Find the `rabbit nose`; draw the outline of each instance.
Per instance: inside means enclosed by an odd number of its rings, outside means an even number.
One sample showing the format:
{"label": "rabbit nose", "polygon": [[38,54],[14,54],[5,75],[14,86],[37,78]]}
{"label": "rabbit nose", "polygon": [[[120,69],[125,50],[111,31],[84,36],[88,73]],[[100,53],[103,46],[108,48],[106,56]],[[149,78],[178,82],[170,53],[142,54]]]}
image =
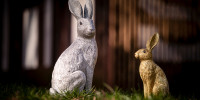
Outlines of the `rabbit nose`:
{"label": "rabbit nose", "polygon": [[138,54],[136,52],[135,54],[135,58],[138,58]]}

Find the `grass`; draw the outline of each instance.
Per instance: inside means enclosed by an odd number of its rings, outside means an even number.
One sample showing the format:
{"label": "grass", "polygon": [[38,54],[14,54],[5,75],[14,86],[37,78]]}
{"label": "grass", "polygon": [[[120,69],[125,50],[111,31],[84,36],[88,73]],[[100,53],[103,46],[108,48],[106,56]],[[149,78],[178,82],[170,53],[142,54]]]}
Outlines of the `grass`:
{"label": "grass", "polygon": [[[32,86],[28,86],[21,84],[8,85],[4,85],[0,84],[0,100],[147,100],[147,99],[144,98],[142,91],[138,91],[134,90],[130,93],[125,92],[119,89],[120,88],[113,89],[107,85],[105,85],[108,91],[92,89],[90,92],[83,91],[79,93],[77,90],[72,91],[71,93],[67,92],[63,95],[58,95],[60,94],[53,95],[53,96],[49,94],[49,89],[44,88],[40,88]],[[151,96],[153,97],[148,100],[189,100],[190,99],[181,97],[176,98],[172,96],[163,97],[161,96]]]}

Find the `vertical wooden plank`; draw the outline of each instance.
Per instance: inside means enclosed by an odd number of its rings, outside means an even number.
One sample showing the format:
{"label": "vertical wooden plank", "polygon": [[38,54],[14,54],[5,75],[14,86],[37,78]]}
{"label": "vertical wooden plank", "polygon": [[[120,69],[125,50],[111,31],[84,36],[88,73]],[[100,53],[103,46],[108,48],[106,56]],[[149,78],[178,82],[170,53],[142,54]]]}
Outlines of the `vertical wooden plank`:
{"label": "vertical wooden plank", "polygon": [[129,24],[130,26],[129,22],[130,24],[129,19],[130,21],[129,16],[130,18],[129,14],[132,12],[129,12],[130,7],[130,3],[129,0],[124,0],[123,9],[124,9],[123,14],[124,17],[123,18],[124,22],[123,20],[124,24],[124,42],[123,47],[125,52],[129,52],[130,50],[130,37],[129,39],[130,35]]}
{"label": "vertical wooden plank", "polygon": [[131,32],[131,27],[133,27],[131,23],[132,21],[132,16],[131,16],[133,12],[131,12],[132,2],[131,1],[133,0],[128,0],[127,5],[129,5],[128,8],[128,41],[129,45],[128,43],[129,48],[128,55],[128,75],[127,73],[128,77],[127,75],[128,84],[128,88],[131,88],[132,86],[132,81],[131,77],[132,67],[131,69],[132,65],[131,55],[132,56],[131,50],[132,52],[131,45],[131,34],[132,30]]}
{"label": "vertical wooden plank", "polygon": [[135,89],[136,77],[136,63],[135,59],[134,54],[137,48],[136,47],[137,43],[136,36],[137,30],[136,26],[137,28],[136,21],[137,21],[136,18],[136,0],[130,0],[131,2],[131,13],[132,11],[131,16],[132,20],[131,21],[131,42],[130,40],[131,44],[131,52],[130,50],[131,54],[130,55],[133,60],[131,61],[132,65],[129,67],[131,67],[131,71],[130,80],[132,80],[131,83],[131,87],[134,87]]}
{"label": "vertical wooden plank", "polygon": [[1,0],[0,3],[0,10],[1,8],[0,13],[0,32],[2,32],[2,34],[0,34],[0,71],[1,73],[3,69],[2,65],[3,66],[2,61],[3,55],[2,57],[3,53],[2,51],[3,45],[2,40],[3,40],[2,36],[3,38],[3,13],[4,7],[5,3],[4,5],[4,0]]}
{"label": "vertical wooden plank", "polygon": [[[157,4],[153,6],[155,6],[154,9],[155,7],[154,11],[155,10],[154,12],[157,14],[155,15],[156,21],[156,25],[158,29],[158,31],[161,35],[163,34],[159,32],[161,32],[160,29],[161,29],[160,26],[160,19],[159,12],[156,12],[160,10],[160,0],[158,0],[154,3]],[[160,46],[156,46],[158,47],[154,48],[154,50],[157,49],[157,51],[154,55],[153,53],[154,57],[152,58],[156,58],[161,59],[162,58],[162,53],[161,53],[162,51],[162,47]],[[161,54],[161,55],[157,55],[160,54]],[[153,32],[152,34],[154,34]],[[156,6],[157,6],[157,7],[156,8]]]}
{"label": "vertical wooden plank", "polygon": [[131,40],[130,36],[131,38],[130,33],[130,26],[131,28],[130,21],[131,21],[130,16],[131,15],[130,8],[130,4],[131,6],[130,2],[131,4],[130,0],[127,0],[125,7],[127,5],[126,11],[126,15],[127,27],[127,44],[126,44],[128,48],[126,49],[128,49],[127,52],[126,58],[127,58],[126,62],[127,70],[125,77],[126,77],[126,81],[128,84],[127,83],[127,88],[130,88],[129,76],[128,78],[130,71],[130,38]]}
{"label": "vertical wooden plank", "polygon": [[[164,35],[163,30],[163,26],[162,28],[163,22],[163,18],[162,13],[164,13],[163,10],[164,12],[163,7],[163,6],[161,2],[162,1],[159,1],[159,5],[160,13],[158,16],[160,18],[159,23],[159,32],[161,36],[160,35],[160,39],[158,45],[158,52],[159,50],[161,55],[158,56],[160,56],[160,60],[164,61],[164,52],[165,48],[164,50],[164,45],[161,44],[161,40]],[[160,48],[159,49],[159,47],[160,47]]]}
{"label": "vertical wooden plank", "polygon": [[126,23],[127,25],[126,18],[126,1],[128,0],[123,0],[122,9],[122,13],[123,11],[122,16],[122,21],[123,25],[122,29],[123,33],[123,41],[122,39],[123,43],[122,46],[123,44],[122,48],[123,46],[122,53],[122,66],[121,67],[123,75],[122,74],[123,81],[122,85],[125,89],[126,87],[125,82],[126,84],[126,79],[125,75],[127,70],[126,62],[127,58],[125,58],[126,54],[125,48],[126,46],[126,37],[127,33],[125,32],[127,32],[127,28]]}
{"label": "vertical wooden plank", "polygon": [[132,36],[133,32],[132,29],[133,31],[133,16],[132,16],[134,12],[132,8],[133,8],[133,0],[129,0],[128,4],[129,2],[129,21],[128,19],[129,23],[129,37],[130,41],[129,39],[130,45],[129,43],[130,48],[129,53],[129,69],[128,67],[129,72],[128,76],[129,84],[129,88],[133,88],[133,85],[134,77],[132,76],[133,72],[132,74],[133,66],[133,58],[132,60],[133,52],[133,42],[132,44],[133,40],[132,42],[133,37],[132,39],[133,34]]}
{"label": "vertical wooden plank", "polygon": [[9,12],[9,5],[7,0],[2,0],[4,1],[3,4],[5,5],[2,5],[3,10],[2,13],[3,11],[2,16],[2,27],[3,25],[2,30],[2,53],[1,51],[2,55],[1,58],[2,60],[1,59],[2,63],[1,64],[2,68],[1,70],[5,72],[9,70],[9,34],[10,36],[9,28],[10,24],[9,26],[9,17],[10,19]]}
{"label": "vertical wooden plank", "polygon": [[43,64],[45,68],[50,68],[52,63],[52,45],[53,41],[52,43],[53,39],[52,40],[53,36],[52,38],[53,34],[53,29],[52,31],[53,27],[53,1],[51,0],[45,0],[44,3],[44,12],[45,12],[43,17],[44,21],[44,23],[43,21],[44,24],[43,28],[44,26],[43,35],[44,33],[43,41],[41,41],[43,44]]}
{"label": "vertical wooden plank", "polygon": [[[136,23],[137,23],[137,27],[136,28],[137,28],[137,31],[136,31],[136,38],[137,38],[137,42],[136,43],[138,44],[136,45],[137,50],[140,49],[140,45],[141,45],[141,27],[139,27],[141,25],[141,9],[138,8],[138,6],[137,6],[138,16],[136,17],[137,22]],[[141,80],[139,75],[139,61],[137,61],[136,65],[137,65],[136,70],[137,70],[137,75],[138,77],[137,77],[137,81],[138,83],[136,85],[138,85]],[[136,2],[136,5],[138,5],[139,0]],[[137,60],[138,60],[138,59]]]}
{"label": "vertical wooden plank", "polygon": [[116,13],[116,4],[117,0],[110,0],[109,3],[109,38],[108,43],[109,41],[108,47],[109,45],[108,50],[108,61],[107,65],[108,65],[107,69],[107,73],[109,73],[107,79],[108,84],[112,86],[114,86],[115,78],[115,71],[117,70],[115,66],[116,66],[116,56],[118,55],[114,55],[117,53],[115,53],[116,43],[116,23],[117,25],[116,20],[117,20],[116,17],[117,16]]}
{"label": "vertical wooden plank", "polygon": [[135,71],[134,73],[135,68],[134,70],[135,65],[133,64],[135,64],[134,59],[134,26],[135,28],[134,23],[134,13],[135,15],[134,2],[136,0],[130,0],[130,13],[131,11],[130,18],[130,55],[129,53],[130,57],[130,64],[132,64],[128,67],[130,67],[130,74],[129,78],[131,81],[130,85],[132,89],[133,87],[134,89],[135,77]]}
{"label": "vertical wooden plank", "polygon": [[[169,57],[168,59],[168,52],[169,52],[168,48],[169,34],[169,22],[168,18],[167,18],[164,16],[161,17],[163,18],[162,21],[163,19],[162,24],[162,29],[163,37],[166,39],[164,40],[168,42],[165,42],[165,47],[163,48],[165,48],[163,52],[164,54],[165,52],[165,55],[164,60],[167,61],[168,61]],[[166,10],[165,12],[165,4],[164,3],[160,6],[162,6],[162,13],[165,13],[167,17],[168,13]]]}
{"label": "vertical wooden plank", "polygon": [[123,12],[121,7],[123,2],[123,0],[119,0],[119,4],[118,2],[119,6],[119,31],[118,35],[119,33],[118,41],[119,39],[118,44],[118,48],[117,46],[118,50],[118,57],[117,62],[119,63],[118,66],[119,70],[118,68],[118,76],[119,74],[118,82],[119,86],[121,86],[122,80],[122,74],[121,69],[122,63],[120,63],[124,61],[120,59],[123,57],[121,57],[122,53],[121,55],[122,51],[122,47],[123,41],[122,42],[123,35],[122,31],[123,33],[122,28],[122,12]]}
{"label": "vertical wooden plank", "polygon": [[[109,52],[109,46],[108,48],[109,42],[109,35],[113,36],[111,35],[113,34],[107,33],[109,32],[108,30],[109,24],[108,20],[109,14],[108,7],[109,1],[105,0],[96,0],[96,15],[95,19],[98,19],[95,21],[96,31],[96,39],[99,51],[98,54],[97,64],[96,65],[94,75],[94,83],[97,85],[102,86],[103,84],[101,83],[105,82],[111,85],[110,82],[112,82],[112,80],[108,80],[108,75],[110,79],[111,77],[112,79],[112,75],[110,74],[113,74],[112,71],[113,73],[112,69],[113,63],[111,62],[107,61],[110,59],[108,58],[110,54],[108,54]],[[111,63],[112,65],[112,66],[106,67],[108,63]],[[102,73],[106,73],[104,74],[102,76]],[[112,72],[107,72],[110,71]]]}
{"label": "vertical wooden plank", "polygon": [[120,0],[117,0],[116,5],[116,63],[115,61],[116,65],[116,73],[117,71],[116,78],[116,85],[118,85],[119,87],[120,83],[119,85],[121,77],[120,76],[121,72],[120,74],[120,61],[119,60],[120,56],[119,58],[120,53],[119,46],[120,30]]}
{"label": "vertical wooden plank", "polygon": [[121,51],[120,52],[120,59],[119,59],[121,62],[120,70],[121,72],[121,80],[122,78],[121,82],[121,86],[124,88],[125,88],[124,85],[124,80],[125,82],[124,74],[126,73],[124,73],[126,69],[124,65],[125,64],[124,61],[125,61],[124,56],[124,39],[125,35],[124,37],[125,33],[125,28],[124,30],[125,26],[124,27],[125,23],[125,13],[124,8],[125,0],[121,0],[121,8],[120,6],[121,12],[120,11],[121,19],[121,28],[120,26],[121,30],[121,33],[120,33],[122,37],[121,36],[121,41],[120,45],[121,43],[120,47]]}

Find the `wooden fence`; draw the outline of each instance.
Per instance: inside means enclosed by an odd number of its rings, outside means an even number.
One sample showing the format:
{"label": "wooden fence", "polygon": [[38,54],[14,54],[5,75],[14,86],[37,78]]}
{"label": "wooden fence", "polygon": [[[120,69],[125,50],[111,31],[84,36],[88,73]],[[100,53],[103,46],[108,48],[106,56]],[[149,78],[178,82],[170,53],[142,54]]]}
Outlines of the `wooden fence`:
{"label": "wooden fence", "polygon": [[[188,84],[193,87],[187,87],[188,90],[198,91],[199,86],[194,77],[199,76],[197,64],[198,66],[200,63],[200,19],[199,21],[200,3],[198,0],[190,0],[186,1],[176,0],[96,0],[96,16],[95,20],[96,28],[96,38],[99,51],[99,54],[95,70],[94,79],[94,85],[97,87],[102,87],[104,82],[107,83],[113,87],[117,86],[121,88],[130,90],[132,88],[142,88],[142,83],[138,72],[139,62],[134,56],[135,51],[141,48],[145,48],[146,42],[150,36],[156,32],[160,33],[160,41],[153,51],[153,57],[156,63],[161,66],[169,80],[171,91],[179,91],[186,90],[181,87]],[[45,47],[44,39],[46,38],[45,31],[45,1],[41,1],[37,0],[33,3],[29,3],[24,0],[18,1],[8,0],[8,2],[4,0],[1,7],[2,8],[0,16],[1,20],[0,29],[2,32],[0,41],[1,45],[1,67],[3,70],[4,55],[4,51],[7,50],[9,55],[6,59],[8,68],[8,77],[2,78],[9,80],[15,73],[16,80],[23,77],[26,80],[37,83],[35,84],[50,86],[51,72],[56,61],[59,56],[70,44],[70,30],[71,16],[68,7],[67,0],[52,0],[52,18],[51,16],[52,24],[52,39],[50,48],[52,48],[51,55],[51,64],[47,66],[44,65],[46,48]],[[22,50],[23,36],[22,31],[23,21],[22,17],[24,9],[34,7],[38,7],[39,13],[39,45],[38,49],[39,59],[39,65],[37,70],[27,71],[23,69],[22,58]],[[8,47],[4,44],[7,40]],[[186,77],[188,81],[184,81]],[[7,39],[2,38],[7,36]],[[3,73],[1,77],[3,77]]]}
{"label": "wooden fence", "polygon": [[[179,83],[175,81],[178,76],[176,77],[177,74],[184,74],[185,69],[185,63],[189,64],[191,69],[198,69],[195,67],[193,67],[195,62],[199,63],[200,59],[200,43],[199,39],[200,37],[199,30],[200,26],[199,13],[199,2],[194,0],[193,1],[165,0],[109,0],[109,26],[108,51],[108,64],[107,68],[108,72],[107,80],[110,84],[119,86],[125,88],[129,88],[133,87],[137,88],[139,84],[141,89],[141,80],[138,73],[139,61],[134,58],[134,52],[141,48],[145,48],[146,42],[150,36],[157,32],[160,34],[160,39],[159,43],[153,51],[153,59],[163,68],[173,87]],[[194,77],[197,73],[196,74],[188,75],[189,76]],[[178,78],[184,78],[183,76]],[[192,73],[191,71],[187,73]]]}

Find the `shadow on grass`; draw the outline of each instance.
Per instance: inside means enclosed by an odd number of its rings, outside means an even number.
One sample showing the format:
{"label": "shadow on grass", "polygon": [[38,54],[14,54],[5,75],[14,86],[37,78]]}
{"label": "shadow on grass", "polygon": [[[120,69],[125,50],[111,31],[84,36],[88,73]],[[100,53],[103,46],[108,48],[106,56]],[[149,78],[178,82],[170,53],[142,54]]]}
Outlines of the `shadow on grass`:
{"label": "shadow on grass", "polygon": [[90,92],[86,91],[79,92],[78,89],[75,89],[75,90],[71,92],[67,92],[61,95],[60,94],[52,95],[49,94],[49,89],[45,88],[39,88],[34,86],[21,84],[0,84],[0,100],[195,100],[195,98],[187,98],[182,96],[176,97],[174,97],[170,95],[165,97],[161,96],[152,96],[152,98],[146,99],[145,99],[143,95],[143,91],[139,90],[132,89],[131,93],[126,91],[123,91],[116,87],[117,88],[113,89],[108,85],[104,85],[107,89],[107,91],[99,89],[97,90],[94,88],[89,91]]}

